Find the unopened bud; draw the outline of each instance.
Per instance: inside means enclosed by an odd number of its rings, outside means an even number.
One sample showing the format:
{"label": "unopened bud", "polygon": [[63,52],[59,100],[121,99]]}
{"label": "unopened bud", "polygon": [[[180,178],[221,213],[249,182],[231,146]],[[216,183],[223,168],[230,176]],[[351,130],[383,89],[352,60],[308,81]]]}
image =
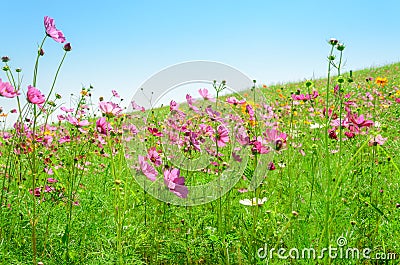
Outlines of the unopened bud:
{"label": "unopened bud", "polygon": [[329,44],[331,44],[333,46],[337,44],[338,44],[338,40],[334,38],[332,38],[329,40]]}
{"label": "unopened bud", "polygon": [[68,52],[72,50],[71,44],[70,43],[66,43],[63,48],[66,52]]}
{"label": "unopened bud", "polygon": [[10,58],[8,56],[5,56],[1,57],[2,62],[6,63],[6,62],[10,61]]}

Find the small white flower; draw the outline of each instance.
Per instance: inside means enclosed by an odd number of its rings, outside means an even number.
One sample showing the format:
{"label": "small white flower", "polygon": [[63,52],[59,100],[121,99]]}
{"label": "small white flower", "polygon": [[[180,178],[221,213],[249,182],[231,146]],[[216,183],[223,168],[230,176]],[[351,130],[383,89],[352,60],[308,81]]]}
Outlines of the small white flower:
{"label": "small white flower", "polygon": [[377,121],[375,123],[374,121],[374,126],[378,128],[382,127],[381,126],[381,123]]}
{"label": "small white flower", "polygon": [[310,129],[318,129],[323,128],[326,126],[324,125],[320,125],[322,124],[314,123],[316,124],[311,124],[310,127]]}
{"label": "small white flower", "polygon": [[259,198],[254,198],[250,200],[251,199],[244,199],[239,201],[240,204],[248,206],[260,206],[264,204],[266,202],[267,198],[265,197],[261,199]]}

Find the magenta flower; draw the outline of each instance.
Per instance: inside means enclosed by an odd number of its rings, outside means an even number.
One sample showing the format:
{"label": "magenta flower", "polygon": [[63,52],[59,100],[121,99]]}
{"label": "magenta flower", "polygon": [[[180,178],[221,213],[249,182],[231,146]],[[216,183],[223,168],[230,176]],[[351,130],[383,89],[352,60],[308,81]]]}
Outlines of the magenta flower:
{"label": "magenta flower", "polygon": [[112,90],[112,93],[114,97],[119,98],[120,98],[120,96],[117,92],[116,90]]}
{"label": "magenta flower", "polygon": [[158,152],[155,147],[151,147],[148,151],[148,153],[147,158],[157,166],[160,166],[162,164],[162,160]]}
{"label": "magenta flower", "polygon": [[40,105],[44,103],[45,101],[45,96],[36,88],[30,85],[29,84],[27,94],[27,98],[29,102],[36,105]]}
{"label": "magenta flower", "polygon": [[295,100],[301,100],[305,101],[317,98],[319,94],[318,93],[317,91],[313,91],[313,94],[305,94],[307,95],[302,94],[296,95],[298,94],[292,94],[292,99]]}
{"label": "magenta flower", "polygon": [[171,170],[169,169],[164,170],[164,181],[165,185],[169,188],[169,190],[181,198],[187,198],[188,193],[188,189],[184,184],[185,180],[184,177],[180,177],[180,173],[179,169],[175,168]]}
{"label": "magenta flower", "polygon": [[145,112],[145,108],[141,106],[138,105],[138,103],[137,105],[135,101],[132,101],[131,104],[133,108],[133,109],[143,111],[141,112]]}
{"label": "magenta flower", "polygon": [[234,97],[228,97],[226,100],[227,103],[235,105],[242,104],[243,104],[247,101],[243,100],[240,100],[240,101]]}
{"label": "magenta flower", "polygon": [[139,163],[141,170],[143,173],[149,180],[154,181],[156,180],[156,175],[157,177],[158,173],[150,164],[149,165],[146,161],[147,158],[139,155],[138,160],[139,158]]}
{"label": "magenta flower", "polygon": [[171,100],[170,105],[170,109],[171,113],[173,111],[178,111],[179,104],[173,100]]}
{"label": "magenta flower", "polygon": [[80,121],[80,120],[72,116],[68,115],[67,119],[69,123],[70,122],[73,125],[77,127],[81,127],[85,126],[90,125],[89,121],[87,120]]}
{"label": "magenta flower", "polygon": [[50,183],[54,183],[58,182],[58,180],[53,178],[47,178],[47,182]]}
{"label": "magenta flower", "polygon": [[59,143],[62,144],[68,142],[70,142],[71,138],[70,140],[70,136],[66,135],[68,136],[61,137],[59,140]]}
{"label": "magenta flower", "polygon": [[159,137],[163,136],[164,135],[160,132],[159,132],[157,128],[154,128],[148,127],[148,131],[153,135]]}
{"label": "magenta flower", "polygon": [[20,93],[14,89],[14,88],[10,83],[6,82],[2,82],[1,78],[0,81],[0,95],[7,98],[13,98],[19,95],[20,95]]}
{"label": "magenta flower", "polygon": [[202,88],[204,89],[199,89],[198,91],[201,96],[206,100],[210,100],[208,101],[214,102],[216,101],[208,91],[206,88]]}
{"label": "magenta flower", "polygon": [[108,123],[105,117],[100,117],[96,122],[96,128],[99,133],[106,135],[108,135],[108,133],[112,131],[112,127],[110,123]]}
{"label": "magenta flower", "polygon": [[57,42],[62,43],[63,43],[67,40],[62,32],[63,31],[57,30],[57,29],[55,25],[54,19],[47,16],[45,16],[44,19],[44,23],[46,34],[50,37]]}
{"label": "magenta flower", "polygon": [[105,114],[108,116],[116,116],[122,112],[122,108],[117,104],[112,102],[100,102],[99,105],[100,110]]}
{"label": "magenta flower", "polygon": [[217,129],[216,139],[214,139],[219,147],[224,147],[229,141],[229,133],[228,129],[224,126],[223,125],[219,125]]}
{"label": "magenta flower", "polygon": [[191,109],[195,112],[198,113],[199,109],[195,106],[193,104],[195,103],[195,99],[193,99],[191,95],[187,94],[186,97],[187,102],[190,108]]}
{"label": "magenta flower", "polygon": [[356,126],[358,130],[364,127],[369,127],[373,125],[374,123],[373,121],[369,120],[365,120],[364,115],[357,116],[357,114],[351,114],[353,115],[349,115],[349,120],[352,124],[352,125]]}

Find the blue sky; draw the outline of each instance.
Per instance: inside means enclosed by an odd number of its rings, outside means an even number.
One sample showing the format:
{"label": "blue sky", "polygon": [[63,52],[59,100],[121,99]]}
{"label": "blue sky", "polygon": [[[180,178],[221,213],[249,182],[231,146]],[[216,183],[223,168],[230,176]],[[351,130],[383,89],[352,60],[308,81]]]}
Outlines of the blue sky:
{"label": "blue sky", "polygon": [[[66,101],[71,93],[78,93],[82,86],[94,85],[94,96],[111,96],[111,89],[116,89],[128,102],[138,87],[153,74],[168,66],[187,61],[198,60],[209,60],[225,63],[238,69],[262,84],[303,80],[307,78],[325,76],[327,67],[326,58],[329,48],[326,41],[333,36],[345,44],[345,70],[353,70],[400,61],[400,23],[397,17],[400,10],[400,1],[393,0],[371,1],[350,0],[320,1],[270,1],[266,0],[242,1],[209,0],[195,1],[41,1],[20,1],[3,1],[1,30],[0,55],[12,57],[11,66],[23,68],[24,74],[24,85],[30,85],[37,46],[44,36],[43,17],[47,15],[55,19],[57,28],[63,31],[73,49],[68,55],[56,86]],[[57,65],[62,56],[62,46],[48,38],[44,48],[46,53],[40,62],[38,88],[44,93],[48,92]],[[11,101],[2,99],[1,103],[6,110]],[[5,80],[3,72],[0,77]]]}

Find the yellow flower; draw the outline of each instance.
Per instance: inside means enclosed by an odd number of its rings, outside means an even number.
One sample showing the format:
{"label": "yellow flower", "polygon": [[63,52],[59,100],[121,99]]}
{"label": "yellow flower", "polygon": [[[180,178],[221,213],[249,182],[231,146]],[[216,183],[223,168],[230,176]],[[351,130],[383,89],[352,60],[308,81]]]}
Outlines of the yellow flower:
{"label": "yellow flower", "polygon": [[382,87],[383,87],[388,83],[388,79],[387,78],[377,77],[375,83]]}
{"label": "yellow flower", "polygon": [[397,90],[396,92],[396,96],[400,96],[400,90]]}
{"label": "yellow flower", "polygon": [[255,127],[257,124],[258,123],[254,120],[249,120],[250,125],[253,127]]}

